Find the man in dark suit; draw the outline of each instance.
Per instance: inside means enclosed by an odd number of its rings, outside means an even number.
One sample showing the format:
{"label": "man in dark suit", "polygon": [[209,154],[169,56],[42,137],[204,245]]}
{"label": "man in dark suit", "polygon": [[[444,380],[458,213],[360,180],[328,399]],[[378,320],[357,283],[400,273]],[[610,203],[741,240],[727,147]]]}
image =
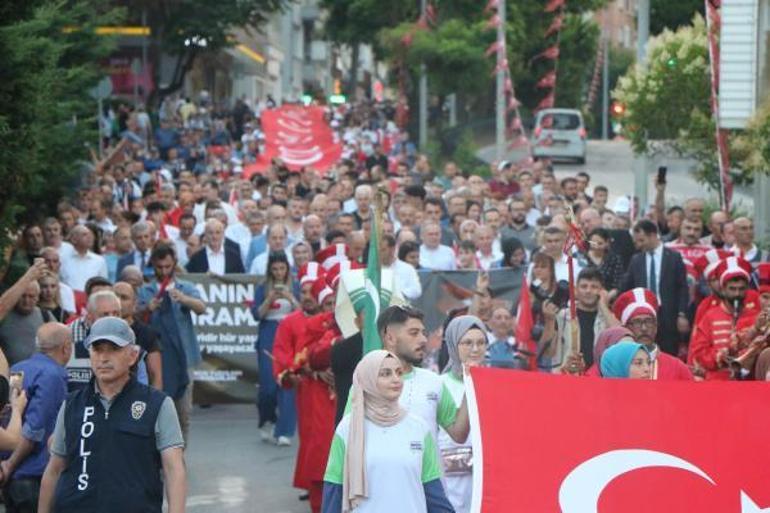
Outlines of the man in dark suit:
{"label": "man in dark suit", "polygon": [[153,228],[151,224],[145,221],[140,221],[131,226],[131,238],[135,249],[122,256],[118,259],[116,276],[119,276],[124,268],[129,265],[134,265],[141,269],[145,280],[150,279],[154,276],[154,270],[150,262],[150,256],[154,242],[154,237]]}
{"label": "man in dark suit", "polygon": [[672,355],[678,355],[680,340],[684,340],[690,329],[689,321],[687,316],[689,297],[686,268],[680,254],[663,246],[660,239],[657,225],[652,221],[644,219],[637,222],[633,229],[633,240],[638,252],[632,258],[621,288],[622,292],[638,287],[649,289],[658,297],[660,306],[658,318],[659,327],[656,341],[661,349]]}
{"label": "man in dark suit", "polygon": [[190,259],[186,266],[186,270],[191,273],[200,273],[211,272],[219,275],[245,272],[241,258],[239,245],[234,247],[225,244],[224,225],[216,219],[210,219],[206,222],[204,234],[205,245],[196,253]]}

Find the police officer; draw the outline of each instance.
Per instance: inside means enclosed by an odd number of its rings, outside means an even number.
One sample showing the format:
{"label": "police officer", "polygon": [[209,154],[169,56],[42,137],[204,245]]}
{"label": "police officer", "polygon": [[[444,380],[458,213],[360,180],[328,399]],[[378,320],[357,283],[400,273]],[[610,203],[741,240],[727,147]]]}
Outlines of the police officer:
{"label": "police officer", "polygon": [[182,513],[185,507],[186,477],[183,456],[184,444],[173,401],[161,392],[137,382],[130,370],[140,354],[133,331],[125,321],[116,317],[104,317],[94,323],[84,345],[89,352],[93,378],[90,385],[70,394],[59,412],[51,442],[51,457],[42,479],[38,509],[39,513],[92,512],[131,513],[162,512],[164,483],[170,513]]}

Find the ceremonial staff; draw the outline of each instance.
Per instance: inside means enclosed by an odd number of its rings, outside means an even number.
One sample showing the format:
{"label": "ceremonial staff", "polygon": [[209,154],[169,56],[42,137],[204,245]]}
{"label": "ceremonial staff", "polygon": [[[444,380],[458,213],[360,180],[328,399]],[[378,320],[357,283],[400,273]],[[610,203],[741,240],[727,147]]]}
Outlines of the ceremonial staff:
{"label": "ceremonial staff", "polygon": [[573,252],[575,248],[582,252],[586,250],[587,245],[585,236],[575,221],[575,216],[571,206],[570,206],[566,215],[567,229],[567,236],[563,246],[563,253],[567,256],[568,276],[569,304],[569,320],[571,344],[569,357],[564,360],[563,372],[574,373],[580,369],[575,368],[576,364],[576,358],[580,353],[580,340],[579,325],[577,317],[575,290],[575,280],[573,260]]}

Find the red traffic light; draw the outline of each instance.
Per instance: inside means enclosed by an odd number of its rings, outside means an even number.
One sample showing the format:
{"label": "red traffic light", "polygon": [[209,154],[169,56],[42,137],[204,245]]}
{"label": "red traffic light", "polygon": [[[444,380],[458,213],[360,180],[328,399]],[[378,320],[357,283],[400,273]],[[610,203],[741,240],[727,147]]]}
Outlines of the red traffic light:
{"label": "red traffic light", "polygon": [[622,116],[625,112],[625,107],[626,106],[621,103],[617,102],[613,102],[611,109],[612,114],[616,116]]}

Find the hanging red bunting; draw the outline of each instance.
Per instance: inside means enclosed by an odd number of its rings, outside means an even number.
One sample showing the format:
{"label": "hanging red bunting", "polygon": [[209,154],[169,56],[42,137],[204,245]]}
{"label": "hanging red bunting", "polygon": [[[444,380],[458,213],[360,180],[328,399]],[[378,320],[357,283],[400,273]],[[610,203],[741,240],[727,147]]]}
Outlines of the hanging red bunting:
{"label": "hanging red bunting", "polygon": [[542,99],[538,105],[535,110],[538,111],[543,109],[554,108],[554,95],[553,91]]}
{"label": "hanging red bunting", "polygon": [[495,53],[505,49],[502,43],[498,41],[495,41],[489,46],[485,52],[485,57],[489,57],[494,53]]}
{"label": "hanging red bunting", "polygon": [[[526,136],[519,111],[520,103],[515,97],[514,87],[510,74],[510,69],[506,54],[505,31],[500,31],[495,41],[489,46],[485,52],[486,57],[496,56],[496,64],[493,70],[493,75],[503,72],[504,82],[503,88],[507,110],[506,137],[513,138],[510,148],[526,146],[531,155],[531,145],[529,140]],[[485,14],[495,12],[489,18],[486,24],[487,30],[498,29],[502,24],[502,20],[496,11],[503,0],[489,0],[484,10]]]}
{"label": "hanging red bunting", "polygon": [[563,15],[559,15],[555,17],[551,24],[543,36],[546,38],[559,31],[560,31],[563,25]]}
{"label": "hanging red bunting", "polygon": [[499,27],[501,23],[500,17],[496,14],[489,19],[489,20],[486,25],[487,30],[488,29],[495,29]]}
{"label": "hanging red bunting", "polygon": [[549,60],[553,60],[558,59],[560,53],[560,49],[558,45],[555,45],[548,48],[533,58],[535,60],[541,58]]}
{"label": "hanging red bunting", "polygon": [[546,4],[545,11],[546,13],[550,13],[555,11],[565,5],[565,0],[550,0],[547,5]]}
{"label": "hanging red bunting", "polygon": [[542,89],[549,88],[553,88],[556,83],[556,71],[552,70],[544,76],[537,82],[536,87]]}
{"label": "hanging red bunting", "polygon": [[499,4],[499,0],[489,0],[484,10],[484,13],[488,13],[492,10],[498,9],[497,8]]}

